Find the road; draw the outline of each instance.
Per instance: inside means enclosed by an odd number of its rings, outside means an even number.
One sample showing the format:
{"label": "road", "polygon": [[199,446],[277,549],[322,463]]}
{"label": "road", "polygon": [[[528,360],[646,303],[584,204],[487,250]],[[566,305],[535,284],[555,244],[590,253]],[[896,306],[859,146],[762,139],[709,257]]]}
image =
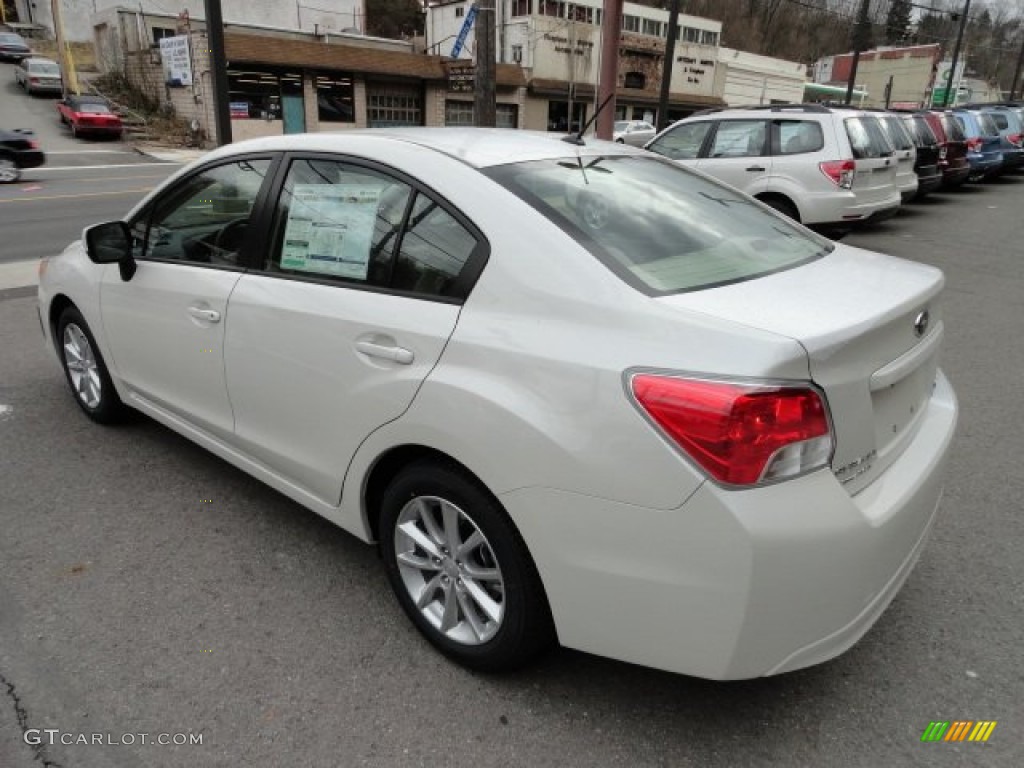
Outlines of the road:
{"label": "road", "polygon": [[57,119],[54,98],[29,98],[14,84],[12,64],[0,64],[0,124],[7,128],[31,128],[47,155],[47,163],[42,167],[26,171],[20,183],[0,186],[0,264],[32,259],[60,252],[67,244],[80,236],[83,227],[98,222],[120,218],[150,189],[179,168],[179,164],[158,162],[118,141],[73,139]]}

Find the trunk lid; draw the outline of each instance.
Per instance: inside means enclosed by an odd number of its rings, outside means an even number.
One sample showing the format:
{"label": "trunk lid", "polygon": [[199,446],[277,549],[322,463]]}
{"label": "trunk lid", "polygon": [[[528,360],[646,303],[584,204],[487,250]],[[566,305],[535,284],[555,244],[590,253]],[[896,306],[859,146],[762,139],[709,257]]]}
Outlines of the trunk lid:
{"label": "trunk lid", "polygon": [[797,340],[807,352],[810,378],[826,393],[836,441],[832,469],[846,490],[853,495],[874,480],[900,455],[915,433],[932,390],[943,331],[939,296],[945,281],[939,269],[837,244],[835,252],[813,263],[746,282],[656,299],[666,304],[744,324]]}

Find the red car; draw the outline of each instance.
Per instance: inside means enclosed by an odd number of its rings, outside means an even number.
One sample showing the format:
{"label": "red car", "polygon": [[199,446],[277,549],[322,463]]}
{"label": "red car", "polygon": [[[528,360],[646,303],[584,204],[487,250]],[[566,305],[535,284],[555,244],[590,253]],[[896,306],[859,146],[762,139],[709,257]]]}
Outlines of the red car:
{"label": "red car", "polygon": [[940,155],[939,166],[943,173],[942,188],[948,189],[960,186],[966,181],[970,173],[970,167],[967,157],[967,140],[960,126],[950,111],[941,110],[923,110],[916,113],[924,117],[940,142]]}
{"label": "red car", "polygon": [[68,125],[73,137],[88,135],[121,138],[124,129],[121,118],[112,111],[107,101],[101,97],[71,95],[57,102],[57,108],[61,122]]}

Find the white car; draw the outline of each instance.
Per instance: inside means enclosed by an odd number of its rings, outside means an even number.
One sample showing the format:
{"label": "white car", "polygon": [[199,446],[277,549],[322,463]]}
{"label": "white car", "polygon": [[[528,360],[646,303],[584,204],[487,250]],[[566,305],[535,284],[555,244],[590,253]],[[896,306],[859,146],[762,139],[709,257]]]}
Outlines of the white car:
{"label": "white car", "polygon": [[614,121],[613,130],[613,141],[641,147],[655,137],[657,130],[652,124],[642,120]]}
{"label": "white car", "polygon": [[833,231],[889,217],[898,211],[901,201],[895,152],[873,112],[805,104],[706,110],[683,119],[661,132],[646,148],[689,167],[694,167],[752,196],[801,223]]}
{"label": "white car", "polygon": [[832,243],[740,193],[647,152],[597,140],[578,147],[547,134],[474,129],[382,129],[259,139],[220,148],[165,181],[121,221],[95,225],[63,253],[42,262],[38,299],[42,325],[81,410],[98,423],[114,422],[127,408],[143,412],[364,540],[377,543],[398,601],[421,632],[444,653],[474,668],[497,669],[521,664],[552,643],[690,675],[724,680],[776,674],[822,662],[850,648],[878,618],[912,570],[935,518],[958,409],[953,391],[937,366],[943,331],[939,269]]}

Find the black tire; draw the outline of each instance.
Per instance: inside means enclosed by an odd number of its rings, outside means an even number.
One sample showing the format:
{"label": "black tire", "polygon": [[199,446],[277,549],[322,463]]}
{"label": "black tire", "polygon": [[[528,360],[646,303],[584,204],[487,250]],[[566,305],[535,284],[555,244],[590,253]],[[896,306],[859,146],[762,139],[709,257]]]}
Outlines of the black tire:
{"label": "black tire", "polygon": [[69,125],[70,129],[71,137],[76,139],[79,137],[77,128],[74,123],[69,121]]}
{"label": "black tire", "polygon": [[[495,672],[519,667],[535,658],[554,643],[555,633],[541,580],[520,535],[499,503],[482,487],[453,464],[424,460],[405,467],[393,480],[383,495],[380,513],[380,548],[387,576],[401,606],[418,630],[440,651],[457,662],[477,670]],[[466,541],[480,533],[484,541],[463,553],[447,550],[439,552],[445,559],[430,557],[429,551],[406,535],[411,516],[421,521],[415,510],[428,510],[436,522],[443,522],[443,505],[460,513],[457,540]],[[487,624],[487,631],[479,632],[480,619],[488,620],[473,594],[483,587],[503,610],[498,621]],[[447,633],[427,617],[428,612],[443,625],[446,605],[453,602],[455,625]],[[421,568],[399,563],[398,552],[438,564]],[[431,536],[427,527],[419,524],[417,528],[430,543],[441,551],[440,540]],[[421,611],[412,595],[413,588],[430,598]],[[468,578],[487,569],[493,576],[489,579]],[[436,579],[448,581],[430,586],[436,573]]]}
{"label": "black tire", "polygon": [[[63,311],[56,326],[56,342],[59,358],[74,399],[89,418],[98,423],[109,424],[121,421],[128,411],[116,392],[97,344],[86,322],[77,308],[70,306]],[[69,349],[69,345],[73,346],[76,339],[80,342],[82,337],[87,342],[93,365],[72,371],[76,356]],[[89,384],[76,384],[76,374],[81,382],[84,377],[90,380],[96,391],[89,388]],[[77,359],[81,360],[85,357],[79,354]]]}
{"label": "black tire", "polygon": [[774,195],[770,195],[760,198],[760,201],[791,219],[798,222],[800,221],[799,213],[794,205],[789,201],[784,198]]}

